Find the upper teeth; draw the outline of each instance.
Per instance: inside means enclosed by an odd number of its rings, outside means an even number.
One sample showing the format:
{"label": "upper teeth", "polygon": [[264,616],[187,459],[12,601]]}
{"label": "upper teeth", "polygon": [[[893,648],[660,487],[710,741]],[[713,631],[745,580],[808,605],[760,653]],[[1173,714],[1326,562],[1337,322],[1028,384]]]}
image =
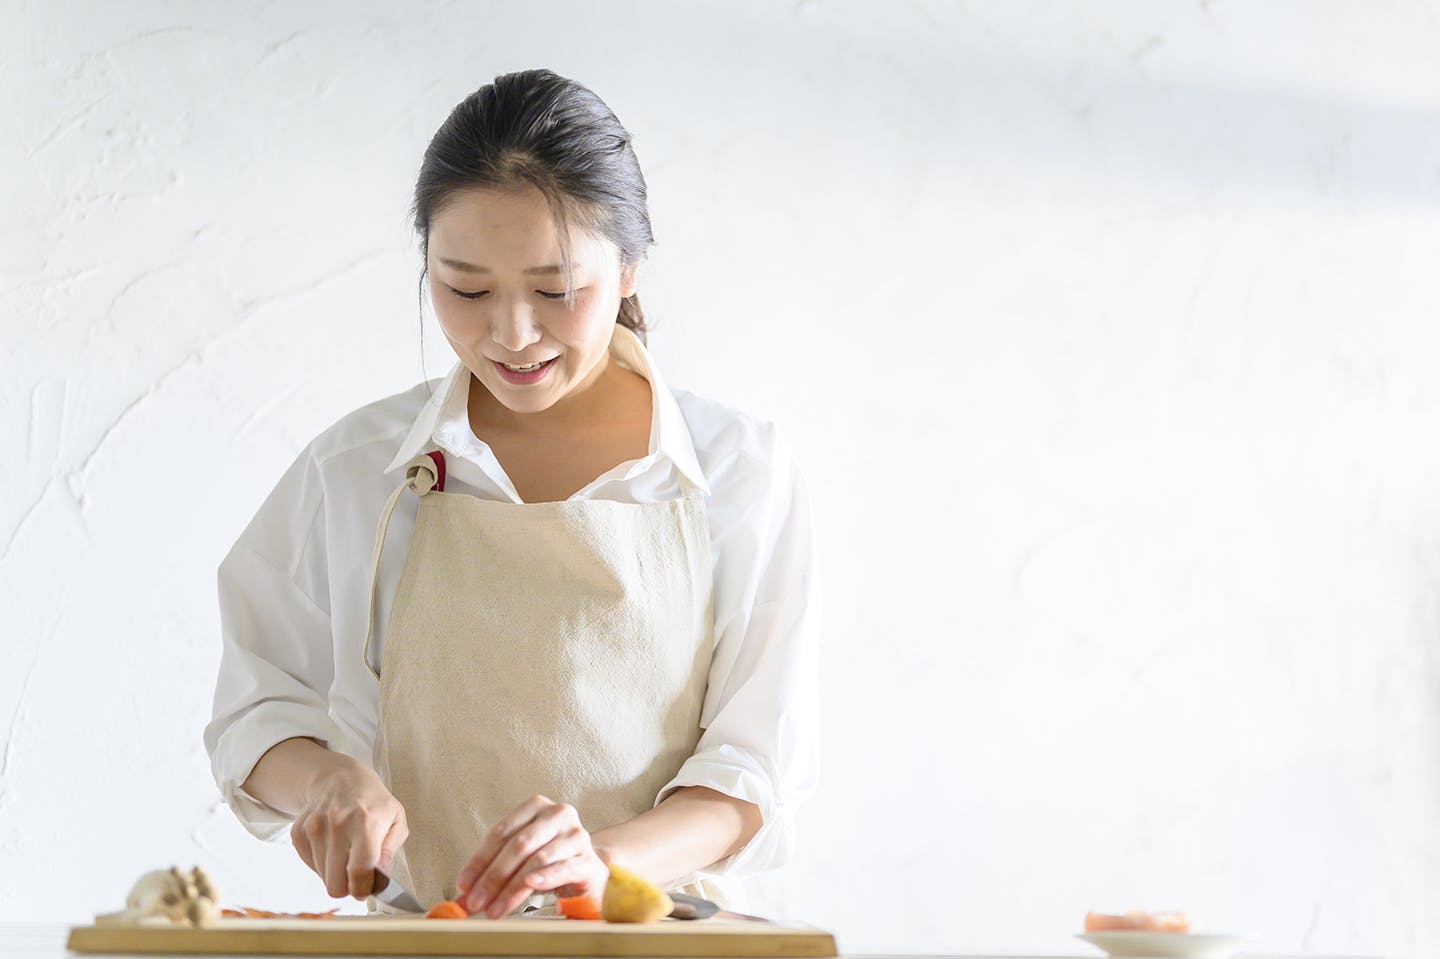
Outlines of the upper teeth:
{"label": "upper teeth", "polygon": [[542,366],[545,361],[541,361],[524,366],[519,366],[507,363],[502,364],[513,371],[530,371]]}

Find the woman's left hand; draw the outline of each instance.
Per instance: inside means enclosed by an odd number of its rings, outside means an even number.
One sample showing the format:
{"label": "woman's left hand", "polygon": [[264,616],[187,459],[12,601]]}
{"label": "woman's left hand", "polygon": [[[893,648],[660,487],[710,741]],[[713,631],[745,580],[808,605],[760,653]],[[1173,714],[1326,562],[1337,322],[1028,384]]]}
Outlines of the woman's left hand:
{"label": "woman's left hand", "polygon": [[532,893],[555,890],[562,897],[589,895],[600,898],[608,875],[608,863],[595,848],[574,807],[536,794],[491,826],[479,848],[456,876],[457,898],[472,915],[481,912],[496,919],[515,909]]}

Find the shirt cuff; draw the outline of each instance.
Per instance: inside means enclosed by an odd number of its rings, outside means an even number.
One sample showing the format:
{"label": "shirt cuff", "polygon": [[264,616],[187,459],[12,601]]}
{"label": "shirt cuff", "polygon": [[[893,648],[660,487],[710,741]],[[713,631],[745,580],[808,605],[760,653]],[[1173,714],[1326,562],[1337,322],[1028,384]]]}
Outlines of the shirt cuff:
{"label": "shirt cuff", "polygon": [[277,842],[286,835],[295,818],[273,808],[246,793],[241,786],[265,752],[281,741],[297,737],[311,737],[328,746],[341,740],[341,732],[327,714],[319,713],[311,706],[276,700],[269,700],[257,704],[229,726],[218,738],[211,755],[212,773],[222,798],[242,825],[255,837],[268,842]]}
{"label": "shirt cuff", "polygon": [[790,860],[794,845],[793,816],[779,799],[767,764],[755,753],[730,745],[722,745],[714,749],[695,754],[686,760],[675,777],[659,791],[655,806],[681,787],[690,786],[706,787],[731,797],[756,804],[763,820],[760,829],[741,850],[698,871],[698,875],[733,876],[753,874],[779,867]]}

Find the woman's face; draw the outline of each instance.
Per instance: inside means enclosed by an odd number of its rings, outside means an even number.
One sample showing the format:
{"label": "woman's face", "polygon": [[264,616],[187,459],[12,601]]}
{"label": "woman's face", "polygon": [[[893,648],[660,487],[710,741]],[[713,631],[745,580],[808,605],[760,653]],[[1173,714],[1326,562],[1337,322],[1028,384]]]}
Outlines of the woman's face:
{"label": "woman's face", "polygon": [[[499,402],[516,413],[533,413],[548,409],[563,398],[591,385],[605,368],[621,298],[635,292],[635,267],[621,268],[618,249],[609,241],[572,226],[570,236],[575,295],[573,308],[562,301],[565,290],[558,238],[548,205],[538,190],[529,186],[516,190],[478,189],[457,193],[431,221],[427,261],[431,296],[440,325],[458,357]],[[523,366],[542,361],[547,365],[535,372],[512,372],[502,365]]]}

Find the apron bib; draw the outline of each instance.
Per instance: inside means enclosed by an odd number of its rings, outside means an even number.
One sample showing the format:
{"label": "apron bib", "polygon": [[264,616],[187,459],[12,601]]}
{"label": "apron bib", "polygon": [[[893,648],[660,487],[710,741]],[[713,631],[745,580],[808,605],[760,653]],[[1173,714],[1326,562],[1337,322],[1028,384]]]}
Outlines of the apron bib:
{"label": "apron bib", "polygon": [[[695,749],[713,647],[711,549],[703,492],[682,475],[681,499],[643,504],[588,499],[515,505],[444,491],[445,457],[437,451],[415,456],[381,514],[373,559],[370,615],[383,542],[394,505],[407,487],[420,496],[416,521],[391,611],[378,675],[370,661],[368,625],[363,658],[380,685],[373,767],[406,811],[410,833],[392,865],[392,875],[427,906],[455,896],[454,877],[479,845],[488,826],[535,793],[573,805],[591,833],[651,809],[656,796]],[[727,898],[717,884],[688,875],[668,885],[709,898]],[[554,894],[535,894],[520,910],[554,909]],[[370,896],[369,912],[392,911]]]}

